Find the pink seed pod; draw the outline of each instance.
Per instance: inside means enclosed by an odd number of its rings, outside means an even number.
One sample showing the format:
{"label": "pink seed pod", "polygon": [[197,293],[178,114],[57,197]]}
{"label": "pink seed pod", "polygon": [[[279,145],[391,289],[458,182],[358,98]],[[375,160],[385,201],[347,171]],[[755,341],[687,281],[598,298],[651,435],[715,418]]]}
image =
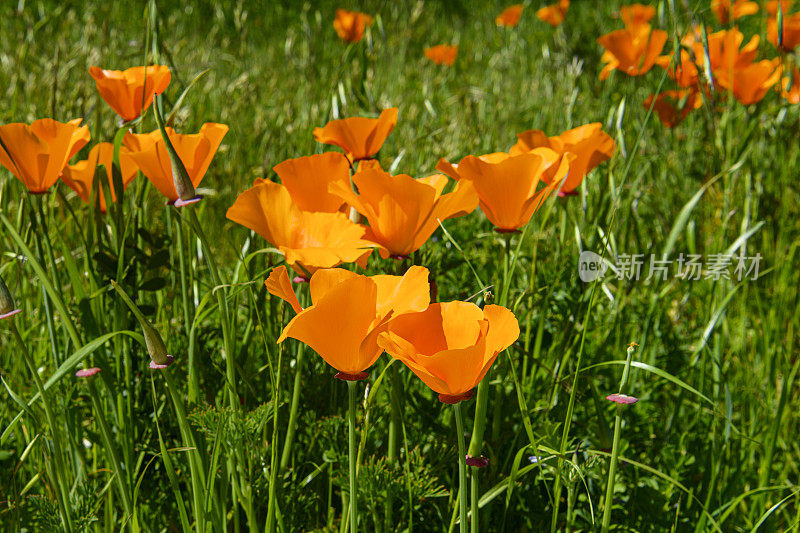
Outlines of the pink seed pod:
{"label": "pink seed pod", "polygon": [[78,370],[75,374],[76,377],[90,377],[95,375],[101,371],[101,369],[97,367],[93,367],[91,368],[87,368]]}

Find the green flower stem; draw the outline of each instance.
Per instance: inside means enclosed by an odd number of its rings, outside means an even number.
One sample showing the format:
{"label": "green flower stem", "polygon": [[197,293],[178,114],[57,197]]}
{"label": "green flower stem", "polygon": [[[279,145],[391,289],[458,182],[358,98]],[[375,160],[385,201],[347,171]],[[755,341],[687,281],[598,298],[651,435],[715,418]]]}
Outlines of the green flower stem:
{"label": "green flower stem", "polygon": [[348,413],[349,429],[349,471],[350,493],[350,533],[357,533],[358,516],[357,511],[357,448],[355,427],[356,423],[357,389],[357,381],[348,381],[349,405]]}
{"label": "green flower stem", "polygon": [[33,377],[44,407],[46,417],[52,433],[53,457],[55,471],[53,480],[58,486],[58,500],[62,515],[62,520],[67,532],[73,531],[71,509],[68,486],[64,477],[65,472],[60,437],[56,423],[56,419],[53,413],[51,400],[38,373],[32,357],[13,319],[12,318],[10,328],[14,337],[19,345],[26,364]]}
{"label": "green flower stem", "polygon": [[296,428],[296,424],[299,408],[299,400],[302,387],[302,373],[304,358],[305,345],[302,343],[298,343],[296,355],[296,362],[294,370],[294,382],[287,429],[280,462],[280,470],[285,469],[288,465],[291,458],[291,453],[293,445]]}
{"label": "green flower stem", "polygon": [[[621,415],[623,406],[617,403],[616,410],[615,423],[610,466],[603,510],[602,531],[604,533],[608,531],[610,525],[616,470],[618,460],[622,418]],[[629,375],[632,359],[632,354],[634,350],[634,345],[629,345],[627,353],[626,361],[618,390],[619,394],[623,394]]]}
{"label": "green flower stem", "polygon": [[[484,378],[477,387],[476,404],[473,431],[470,442],[468,454],[476,457],[480,456],[483,445],[483,437],[486,425],[488,401],[488,379]],[[503,277],[502,284],[499,289],[500,296],[499,305],[505,306],[508,295],[512,268],[511,239],[512,233],[504,234],[505,242],[503,264]],[[479,497],[478,476],[473,467],[471,479],[471,504],[473,531],[477,531],[478,523],[478,501]]]}
{"label": "green flower stem", "polygon": [[[464,433],[463,422],[460,403],[455,403],[453,407],[455,414],[457,434],[459,474],[459,501],[460,533],[467,533],[467,494],[466,455],[464,439]],[[475,520],[472,525],[476,525]]]}

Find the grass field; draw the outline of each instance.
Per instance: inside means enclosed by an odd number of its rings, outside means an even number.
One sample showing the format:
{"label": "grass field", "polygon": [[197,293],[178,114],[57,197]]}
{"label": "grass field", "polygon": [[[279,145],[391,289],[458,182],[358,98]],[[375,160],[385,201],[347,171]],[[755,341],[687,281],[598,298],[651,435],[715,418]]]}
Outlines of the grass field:
{"label": "grass field", "polygon": [[[20,0],[3,5],[0,20],[0,124],[83,118],[93,139],[73,160],[85,159],[94,142],[113,142],[122,121],[98,94],[89,66],[117,69],[161,63],[173,73],[162,104],[177,132],[195,134],[206,121],[230,127],[199,188],[203,201],[177,210],[140,174],[107,216],[87,205],[61,181],[45,195],[32,195],[11,172],[0,168],[0,272],[21,314],[0,320],[0,531],[347,531],[352,525],[347,389],[356,392],[357,527],[363,531],[455,531],[468,523],[473,531],[792,531],[800,530],[798,348],[794,335],[800,324],[799,108],[782,97],[779,82],[759,102],[746,106],[718,86],[676,128],[665,127],[645,102],[650,95],[676,87],[663,67],[635,77],[616,70],[603,82],[600,36],[623,27],[617,2],[573,1],[557,29],[536,18],[540,2],[527,2],[517,27],[498,27],[494,20],[507,4],[466,1],[358,2],[137,1],[93,2]],[[481,210],[445,222],[419,250],[404,260],[383,259],[373,251],[366,268],[341,265],[364,275],[403,274],[412,264],[427,267],[441,302],[461,300],[509,307],[519,321],[520,337],[499,355],[478,389],[488,408],[473,398],[452,409],[405,366],[384,354],[354,386],[332,378],[336,371],[297,339],[275,343],[295,313],[265,289],[264,281],[285,259],[272,243],[225,217],[227,211],[256,178],[278,181],[272,167],[285,160],[340,149],[315,142],[312,131],[333,119],[377,114],[398,107],[398,121],[376,158],[390,173],[429,177],[439,161],[509,150],[520,132],[536,128],[550,135],[597,121],[616,143],[613,158],[598,165],[571,196],[550,196],[519,233],[497,233]],[[704,0],[659,0],[651,26],[667,31],[666,57],[693,24],[706,25],[708,34],[725,29]],[[766,1],[735,23],[747,41],[759,35],[757,60],[778,58],[783,66],[797,64],[796,50],[778,53],[767,37]],[[471,442],[489,466],[467,468],[469,519],[459,520],[459,439],[469,442],[478,417],[485,425],[483,444]],[[161,335],[176,364],[151,371],[140,322],[110,281],[115,280]],[[373,15],[363,41],[347,44],[332,28],[336,9],[344,7]],[[579,277],[579,259],[588,250],[619,269],[587,283]],[[456,62],[449,68],[425,59],[424,47],[457,43]],[[705,264],[695,280],[676,276],[679,260],[693,255]],[[729,276],[714,276],[710,264],[723,255],[731,261]],[[605,396],[621,391],[640,400],[631,406],[612,403]],[[667,277],[648,276],[651,259],[669,264]],[[150,109],[133,130],[158,129]],[[642,264],[639,277],[619,266],[638,257]],[[740,260],[759,268],[739,277],[734,270]],[[308,284],[296,283],[301,302],[308,304]],[[76,370],[98,367],[94,377],[75,377]]]}

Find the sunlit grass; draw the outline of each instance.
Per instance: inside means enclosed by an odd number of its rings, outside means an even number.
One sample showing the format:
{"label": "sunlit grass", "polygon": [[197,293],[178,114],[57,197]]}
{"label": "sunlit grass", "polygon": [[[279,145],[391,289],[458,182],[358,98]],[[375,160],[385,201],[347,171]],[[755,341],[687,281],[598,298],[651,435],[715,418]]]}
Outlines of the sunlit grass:
{"label": "sunlit grass", "polygon": [[[0,169],[1,272],[21,314],[0,322],[0,361],[6,401],[0,404],[0,524],[3,530],[130,530],[347,530],[349,505],[347,393],[322,360],[294,340],[274,343],[293,315],[289,306],[268,295],[263,282],[282,257],[261,238],[224,217],[238,195],[283,160],[326,151],[311,132],[334,118],[377,115],[382,108],[399,107],[399,121],[378,155],[382,168],[419,177],[433,174],[438,161],[510,149],[518,132],[534,128],[552,134],[597,121],[617,142],[615,156],[591,173],[573,197],[548,199],[523,232],[505,240],[479,211],[447,222],[408,262],[426,266],[442,300],[506,303],[518,317],[521,336],[496,362],[486,379],[488,394],[483,453],[491,462],[477,474],[481,531],[590,530],[601,525],[605,501],[611,501],[610,524],[626,531],[797,530],[799,517],[795,330],[798,326],[798,110],[772,89],[761,103],[745,107],[730,97],[692,112],[677,128],[667,129],[642,105],[659,87],[674,88],[660,67],[634,79],[616,71],[602,83],[599,36],[620,27],[617,3],[573,1],[564,24],[555,30],[533,16],[538,4],[529,4],[516,28],[498,28],[494,20],[506,4],[369,1],[356,7],[375,18],[361,43],[343,44],[332,27],[337,3],[226,3],[225,8],[160,0],[157,11],[159,54],[174,76],[164,98],[166,115],[199,73],[171,120],[180,133],[194,133],[207,121],[230,126],[199,190],[204,201],[176,210],[140,175],[126,192],[119,216],[96,213],[61,182],[48,196],[32,197],[10,173]],[[113,141],[120,120],[98,95],[89,65],[118,69],[153,63],[145,5],[134,1],[77,4],[27,0],[0,19],[0,123],[84,117],[94,142]],[[408,369],[384,355],[373,368],[357,409],[358,516],[361,530],[454,531],[459,508],[456,418]],[[746,256],[762,255],[758,280],[617,280],[613,273],[590,285],[578,278],[579,252],[652,255],[723,254],[733,246]],[[118,280],[162,337],[177,364],[153,373],[136,318],[109,284]],[[722,28],[704,2],[658,2],[654,25],[674,36],[694,19]],[[742,33],[761,36],[758,59],[775,57],[763,13],[739,20]],[[619,409],[605,397],[619,390],[626,346],[637,342],[624,392],[640,400]],[[434,65],[423,49],[443,42],[459,45],[453,67]],[[374,252],[366,274],[401,273],[401,265]],[[291,445],[285,445],[295,384],[301,387]],[[468,444],[474,418],[474,400],[461,403]],[[613,494],[605,498],[612,454],[618,460]],[[100,367],[96,376],[75,378],[80,367]],[[137,129],[156,130],[152,110]]]}

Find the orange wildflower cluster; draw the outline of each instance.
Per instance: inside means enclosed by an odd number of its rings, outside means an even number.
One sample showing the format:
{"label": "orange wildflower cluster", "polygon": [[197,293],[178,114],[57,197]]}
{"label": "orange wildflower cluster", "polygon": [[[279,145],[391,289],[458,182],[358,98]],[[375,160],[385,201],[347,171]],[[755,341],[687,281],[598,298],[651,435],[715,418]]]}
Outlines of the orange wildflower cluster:
{"label": "orange wildflower cluster", "polygon": [[[111,203],[118,199],[113,177],[115,167],[119,173],[123,190],[133,181],[140,170],[171,204],[179,200],[174,181],[175,171],[161,132],[156,130],[148,134],[126,133],[119,151],[118,160],[114,159],[114,146],[106,141],[92,147],[86,159],[69,165],[69,161],[90,141],[89,129],[78,119],[63,123],[50,119],[40,119],[30,124],[14,123],[0,126],[0,163],[22,182],[30,193],[45,194],[60,178],[87,204],[96,198],[101,212],[106,213],[108,201],[102,187],[94,192],[96,169],[100,166],[104,167],[104,186],[108,187]],[[93,66],[88,71],[95,80],[99,94],[118,115],[126,122],[139,118],[155,97],[166,89],[170,81],[170,72],[167,66],[154,65],[145,67],[133,67],[122,71],[108,70]],[[179,135],[171,128],[167,128],[169,139],[195,186],[202,180],[221,141],[228,129],[227,125],[210,123],[203,126],[197,135]]]}
{"label": "orange wildflower cluster", "polygon": [[[667,40],[667,33],[662,30],[651,29],[650,22],[655,17],[655,8],[640,3],[621,7],[619,15],[626,27],[601,36],[597,41],[606,49],[601,60],[606,64],[600,74],[600,79],[607,79],[612,70],[620,70],[632,76],[644,74],[655,65],[664,68],[678,87],[646,98],[644,106],[648,109],[652,108],[665,126],[674,128],[693,110],[702,106],[705,97],[714,97],[714,93],[729,93],[742,104],[748,105],[760,102],[772,87],[780,81],[782,69],[778,58],[757,60],[759,37],[754,35],[745,45],[745,36],[735,27],[714,32],[704,32],[696,26],[686,33],[680,43],[681,49],[670,55],[660,55]],[[790,52],[800,41],[800,15],[786,15],[784,11],[791,6],[791,0],[782,1],[772,0],[766,4],[768,37],[777,47]],[[711,0],[710,8],[722,24],[729,24],[741,17],[758,13],[759,3],[743,0]],[[792,101],[799,92],[792,88],[791,77],[783,80],[783,96]],[[779,41],[777,34],[777,19],[779,8],[784,10],[783,21],[784,33]],[[797,35],[793,38],[793,23],[797,21]]]}

